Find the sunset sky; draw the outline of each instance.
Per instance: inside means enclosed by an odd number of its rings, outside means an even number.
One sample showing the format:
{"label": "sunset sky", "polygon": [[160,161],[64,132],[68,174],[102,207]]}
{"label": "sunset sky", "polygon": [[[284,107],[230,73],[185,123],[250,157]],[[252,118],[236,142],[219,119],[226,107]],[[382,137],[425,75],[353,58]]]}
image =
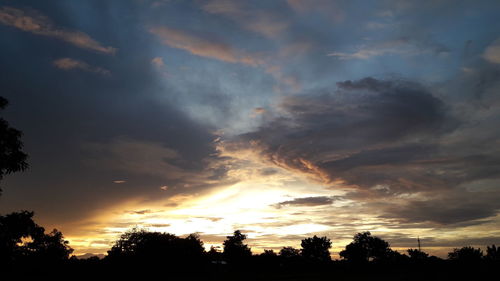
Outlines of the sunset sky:
{"label": "sunset sky", "polygon": [[78,1],[0,0],[0,95],[10,100],[2,117],[23,133],[24,150],[29,156],[30,170],[6,176],[1,183],[0,214],[22,210],[34,210],[37,224],[62,231],[77,254],[106,252],[121,233],[135,227],[183,235],[198,232],[206,246],[218,245],[236,228],[248,235],[248,243],[254,253],[289,246],[300,247],[300,240],[313,234],[330,237],[335,258],[356,232],[367,231],[388,241],[394,249],[415,248],[420,237],[424,251],[443,257],[454,247],[500,244],[500,1],[425,0],[419,1],[382,0],[378,1],[293,0],[239,1],[213,0],[94,0]]}

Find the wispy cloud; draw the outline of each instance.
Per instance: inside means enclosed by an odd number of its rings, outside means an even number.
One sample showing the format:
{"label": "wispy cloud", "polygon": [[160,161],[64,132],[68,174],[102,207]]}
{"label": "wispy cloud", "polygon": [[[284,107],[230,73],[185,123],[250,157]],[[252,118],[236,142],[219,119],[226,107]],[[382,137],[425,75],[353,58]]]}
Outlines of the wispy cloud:
{"label": "wispy cloud", "polygon": [[344,10],[336,1],[322,0],[287,0],[288,5],[296,12],[300,14],[315,13],[323,14],[324,15],[331,19],[335,22],[342,22],[345,18],[345,14]]}
{"label": "wispy cloud", "polygon": [[428,40],[420,40],[409,38],[400,38],[398,39],[376,42],[358,47],[356,51],[352,52],[333,52],[326,55],[336,57],[342,60],[359,59],[369,59],[375,57],[387,55],[401,55],[412,56],[422,54],[444,54],[449,53],[449,49],[442,45]]}
{"label": "wispy cloud", "polygon": [[259,9],[251,9],[248,5],[244,5],[243,2],[223,0],[212,0],[203,5],[203,10],[211,14],[215,14],[224,16],[236,22],[241,26],[246,29],[262,35],[269,38],[273,38],[283,33],[288,28],[290,24],[287,20],[282,18],[277,14],[270,11],[266,11]]}
{"label": "wispy cloud", "polygon": [[117,49],[113,47],[107,46],[107,47],[98,42],[85,33],[78,31],[69,30],[54,26],[50,19],[37,11],[31,10],[26,10],[28,11],[10,7],[2,7],[0,10],[0,23],[17,28],[18,29],[35,34],[55,38],[70,43],[80,48],[87,49],[106,54],[114,54]]}
{"label": "wispy cloud", "polygon": [[292,200],[285,201],[275,204],[275,208],[280,208],[286,206],[305,206],[309,207],[316,206],[331,205],[335,199],[334,197],[322,196],[319,196],[315,197],[308,197],[296,198]]}
{"label": "wispy cloud", "polygon": [[165,66],[165,64],[162,57],[156,57],[152,59],[151,62],[154,66],[160,68]]}
{"label": "wispy cloud", "polygon": [[483,58],[492,63],[500,64],[500,39],[495,40],[490,46],[487,47],[483,55]]}
{"label": "wispy cloud", "polygon": [[58,68],[64,70],[75,70],[75,69],[96,73],[103,75],[110,75],[110,71],[106,69],[100,67],[92,66],[87,63],[83,61],[70,58],[61,58],[56,60],[52,63]]}
{"label": "wispy cloud", "polygon": [[164,44],[171,47],[184,50],[194,55],[220,60],[226,62],[248,64],[246,65],[256,66],[262,63],[262,60],[255,55],[250,54],[242,50],[237,49],[224,43],[206,39],[193,35],[183,31],[166,27],[153,27],[149,31],[158,37],[162,42]]}

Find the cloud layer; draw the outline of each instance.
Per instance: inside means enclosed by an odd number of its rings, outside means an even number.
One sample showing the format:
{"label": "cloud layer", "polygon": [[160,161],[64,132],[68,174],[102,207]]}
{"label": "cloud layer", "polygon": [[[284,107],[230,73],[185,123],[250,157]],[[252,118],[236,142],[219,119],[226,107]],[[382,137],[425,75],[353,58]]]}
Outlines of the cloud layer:
{"label": "cloud layer", "polygon": [[11,7],[2,7],[0,10],[0,23],[17,28],[24,31],[39,35],[55,38],[69,43],[81,48],[87,49],[106,54],[114,54],[117,49],[109,46],[107,48],[98,42],[85,33],[78,31],[74,31],[54,26],[49,18],[36,11],[32,10],[27,11]]}
{"label": "cloud layer", "polygon": [[245,51],[236,49],[226,44],[212,40],[207,39],[187,33],[183,31],[162,26],[160,27],[154,27],[150,29],[150,32],[158,37],[164,44],[174,48],[181,49],[195,55],[220,60],[226,62],[247,64],[253,66],[260,64],[261,60],[253,55],[246,53]]}
{"label": "cloud layer", "polygon": [[[442,100],[418,83],[401,80],[382,80],[369,77],[360,80],[339,82],[336,90],[331,92],[286,97],[280,105],[281,115],[267,121],[257,131],[238,136],[233,144],[236,148],[250,145],[272,164],[308,175],[313,179],[335,187],[353,189],[345,197],[375,205],[392,199],[394,202],[379,205],[381,211],[391,217],[399,218],[403,221],[430,221],[438,223],[453,223],[494,216],[500,205],[496,203],[497,192],[467,191],[464,187],[479,180],[497,179],[500,160],[495,154],[467,154],[463,151],[451,150],[447,138],[456,133],[462,122]],[[440,207],[446,202],[453,207]],[[470,196],[478,201],[465,200]],[[293,200],[287,204],[293,205]]]}

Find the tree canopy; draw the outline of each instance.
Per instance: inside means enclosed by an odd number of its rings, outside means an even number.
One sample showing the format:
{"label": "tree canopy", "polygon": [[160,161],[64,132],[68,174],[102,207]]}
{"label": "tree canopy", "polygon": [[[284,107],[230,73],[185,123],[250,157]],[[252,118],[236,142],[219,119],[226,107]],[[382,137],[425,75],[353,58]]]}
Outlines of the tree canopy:
{"label": "tree canopy", "polygon": [[244,260],[252,255],[251,250],[247,245],[242,242],[248,237],[243,234],[237,229],[232,236],[227,236],[225,241],[223,243],[223,254],[226,260],[233,263],[237,261],[240,261]]}
{"label": "tree canopy", "polygon": [[283,247],[280,251],[279,253],[280,257],[287,258],[295,258],[300,257],[300,250],[292,247]]}
{"label": "tree canopy", "polygon": [[55,229],[46,235],[44,228],[36,224],[33,220],[34,212],[22,211],[12,213],[4,216],[0,216],[0,260],[2,264],[8,264],[33,261],[44,262],[56,262],[66,260],[74,250],[68,245],[68,241],[64,240],[62,233]]}
{"label": "tree canopy", "polygon": [[315,235],[311,237],[301,240],[301,248],[302,246],[301,255],[307,260],[323,262],[332,260],[331,259],[329,250],[332,246],[331,240],[326,237],[319,237]]}
{"label": "tree canopy", "polygon": [[491,247],[487,245],[487,249],[485,258],[490,261],[500,262],[500,247],[496,247],[495,245],[491,245]]}
{"label": "tree canopy", "polygon": [[477,249],[470,246],[466,246],[466,247],[459,248],[455,248],[452,252],[448,253],[448,258],[451,260],[462,262],[468,262],[468,263],[481,261],[483,257],[483,253],[481,249],[477,248]]}
{"label": "tree canopy", "polygon": [[185,238],[181,238],[173,234],[157,232],[152,232],[142,229],[134,229],[125,233],[117,240],[112,248],[108,252],[108,260],[114,262],[137,263],[148,264],[152,265],[156,263],[162,263],[179,265],[184,264],[188,265],[201,262],[204,257],[205,249],[204,251],[203,243],[196,234],[191,234]]}
{"label": "tree canopy", "polygon": [[389,243],[377,237],[371,236],[371,232],[363,232],[355,235],[352,242],[346,246],[345,250],[340,252],[340,256],[347,260],[351,262],[362,263],[367,262],[372,260],[377,261],[382,260],[390,256],[391,249],[390,251]]}
{"label": "tree canopy", "polygon": [[[27,154],[22,151],[23,145],[21,141],[22,132],[14,128],[10,127],[9,123],[4,119],[0,117],[0,180],[6,175],[14,172],[26,170],[28,167],[27,158]],[[0,110],[4,110],[7,105],[8,105],[8,101],[4,98],[0,96]],[[1,194],[1,187],[0,192]]]}

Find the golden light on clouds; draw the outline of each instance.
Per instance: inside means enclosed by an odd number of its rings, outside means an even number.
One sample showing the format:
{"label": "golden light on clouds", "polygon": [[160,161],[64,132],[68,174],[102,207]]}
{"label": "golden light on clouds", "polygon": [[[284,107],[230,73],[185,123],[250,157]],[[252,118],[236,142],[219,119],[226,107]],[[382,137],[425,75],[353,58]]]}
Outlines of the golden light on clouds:
{"label": "golden light on clouds", "polygon": [[[304,209],[299,206],[291,208],[278,206],[279,203],[292,200],[296,198],[322,196],[335,194],[341,195],[344,191],[333,191],[323,186],[307,182],[288,171],[278,168],[264,176],[257,174],[268,168],[261,163],[254,161],[248,163],[247,168],[239,168],[229,171],[228,176],[241,179],[238,183],[208,190],[195,195],[180,193],[163,199],[149,200],[138,198],[113,207],[90,219],[91,223],[80,233],[94,233],[88,236],[66,235],[79,254],[94,252],[103,253],[110,248],[113,241],[117,239],[120,234],[135,227],[158,231],[173,233],[177,235],[185,235],[196,232],[200,234],[206,245],[220,245],[225,236],[231,233],[236,229],[240,229],[248,235],[250,241],[255,241],[257,245],[261,239],[268,240],[270,235],[277,236],[266,243],[270,247],[279,247],[281,242],[279,236],[296,235],[306,236],[311,233],[323,232],[329,230],[329,226],[316,221],[309,215],[324,206],[308,206]],[[158,192],[167,192],[168,188],[163,185]],[[262,251],[265,246],[254,247],[254,251]],[[295,245],[301,241],[294,241]],[[302,215],[297,212],[304,211]]]}

